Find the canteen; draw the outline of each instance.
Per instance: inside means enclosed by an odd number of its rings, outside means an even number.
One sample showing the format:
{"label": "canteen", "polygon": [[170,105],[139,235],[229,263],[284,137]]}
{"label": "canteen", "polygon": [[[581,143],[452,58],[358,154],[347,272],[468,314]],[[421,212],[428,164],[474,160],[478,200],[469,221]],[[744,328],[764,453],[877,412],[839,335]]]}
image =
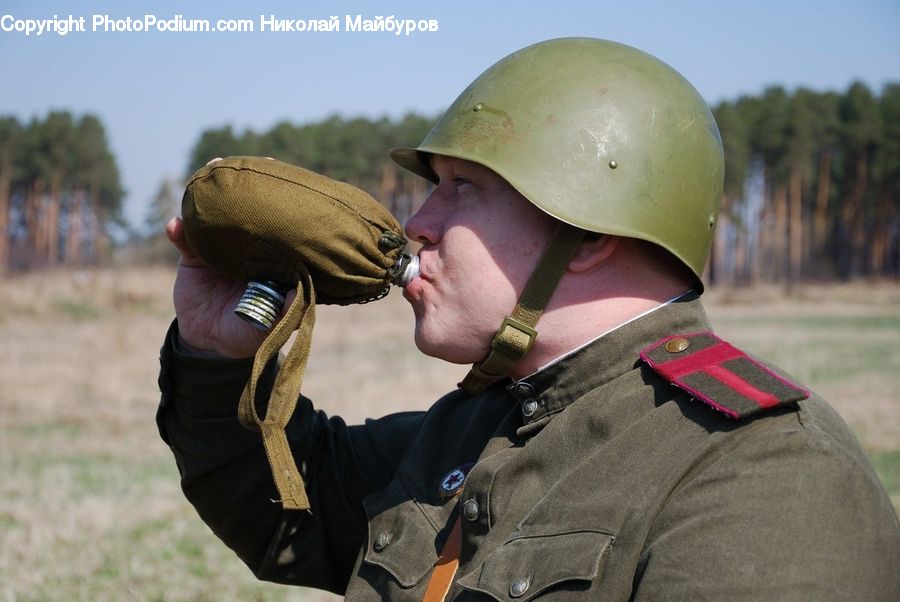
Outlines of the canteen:
{"label": "canteen", "polygon": [[406,241],[402,227],[384,206],[361,189],[303,168],[265,157],[231,157],[212,162],[194,173],[188,182],[182,202],[182,216],[187,243],[209,266],[219,272],[250,284],[235,312],[261,330],[270,330],[283,306],[285,292],[297,284],[301,264],[310,272],[318,303],[343,305],[372,301],[387,295],[391,283],[403,287],[418,274],[418,258],[405,252]]}

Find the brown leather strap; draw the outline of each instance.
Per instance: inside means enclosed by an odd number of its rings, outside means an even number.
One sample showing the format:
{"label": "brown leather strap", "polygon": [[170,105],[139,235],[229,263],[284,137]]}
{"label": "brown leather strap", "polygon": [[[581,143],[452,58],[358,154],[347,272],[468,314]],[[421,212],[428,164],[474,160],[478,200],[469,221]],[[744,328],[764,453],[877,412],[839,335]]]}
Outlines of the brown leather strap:
{"label": "brown leather strap", "polygon": [[423,598],[423,602],[444,602],[458,568],[462,544],[461,523],[460,517],[457,517],[441,552]]}

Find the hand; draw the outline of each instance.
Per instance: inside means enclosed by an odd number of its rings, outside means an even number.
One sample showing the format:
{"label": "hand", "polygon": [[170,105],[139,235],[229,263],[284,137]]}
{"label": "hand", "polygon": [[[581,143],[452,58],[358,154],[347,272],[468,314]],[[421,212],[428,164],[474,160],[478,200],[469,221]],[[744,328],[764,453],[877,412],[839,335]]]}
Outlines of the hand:
{"label": "hand", "polygon": [[[212,357],[244,358],[253,356],[267,334],[254,328],[235,314],[233,310],[245,289],[246,283],[235,281],[216,272],[205,264],[201,258],[190,249],[185,238],[182,219],[175,217],[166,224],[166,234],[180,254],[173,294],[173,298],[179,329],[179,345],[187,351]],[[286,308],[293,298],[292,293],[286,301]]]}

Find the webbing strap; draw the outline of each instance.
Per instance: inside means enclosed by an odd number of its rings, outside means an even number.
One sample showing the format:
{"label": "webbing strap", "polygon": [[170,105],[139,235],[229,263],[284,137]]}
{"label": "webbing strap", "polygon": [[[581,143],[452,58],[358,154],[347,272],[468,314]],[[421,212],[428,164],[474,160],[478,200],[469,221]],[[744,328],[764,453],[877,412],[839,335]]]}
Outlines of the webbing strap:
{"label": "webbing strap", "polygon": [[[238,413],[241,424],[248,429],[261,432],[264,446],[283,508],[291,510],[308,510],[310,506],[302,478],[292,455],[284,429],[294,411],[299,397],[302,381],[309,355],[313,328],[315,320],[315,295],[311,278],[305,267],[301,266],[301,276],[297,286],[297,295],[282,319],[267,336],[256,353],[250,379],[244,389],[239,404]],[[265,417],[261,419],[256,410],[255,403],[257,382],[265,367],[284,345],[295,329],[299,332],[295,341],[278,370],[268,403]]]}
{"label": "webbing strap", "polygon": [[423,597],[423,602],[444,602],[458,568],[462,545],[461,522],[460,517],[458,516],[442,549],[437,563],[434,569]]}
{"label": "webbing strap", "polygon": [[480,393],[492,382],[506,375],[530,350],[537,336],[535,327],[548,302],[585,234],[584,230],[561,222],[557,231],[530,277],[512,314],[504,319],[491,344],[491,349],[485,360],[473,366],[462,382],[460,387],[472,394]]}

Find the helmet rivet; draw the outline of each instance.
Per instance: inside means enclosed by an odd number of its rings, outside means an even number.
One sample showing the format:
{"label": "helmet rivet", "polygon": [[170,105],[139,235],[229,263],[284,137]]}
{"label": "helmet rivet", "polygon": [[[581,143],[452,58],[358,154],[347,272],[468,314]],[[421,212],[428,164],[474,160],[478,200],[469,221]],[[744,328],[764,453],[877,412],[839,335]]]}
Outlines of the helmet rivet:
{"label": "helmet rivet", "polygon": [[708,219],[708,227],[712,229],[715,225],[716,221],[716,217],[714,214],[710,214],[709,218]]}
{"label": "helmet rivet", "polygon": [[474,105],[473,110],[473,111],[477,112],[482,110],[484,106],[482,103],[478,103]]}
{"label": "helmet rivet", "polygon": [[609,167],[612,169],[616,169],[618,165],[616,161],[615,160],[611,160],[609,163]]}

